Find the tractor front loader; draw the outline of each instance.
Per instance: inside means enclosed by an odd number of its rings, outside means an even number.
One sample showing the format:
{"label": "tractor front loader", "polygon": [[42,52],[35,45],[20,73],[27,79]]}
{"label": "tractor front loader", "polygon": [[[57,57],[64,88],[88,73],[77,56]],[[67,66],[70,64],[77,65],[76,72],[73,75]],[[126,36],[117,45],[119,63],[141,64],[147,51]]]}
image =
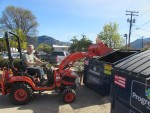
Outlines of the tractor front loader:
{"label": "tractor front loader", "polygon": [[73,53],[68,56],[64,59],[63,59],[61,63],[58,67],[53,69],[51,68],[45,68],[47,74],[48,80],[48,84],[45,86],[40,86],[39,82],[35,76],[35,73],[29,73],[27,69],[22,68],[22,63],[19,64],[20,68],[16,69],[13,64],[13,59],[11,55],[9,40],[9,33],[17,38],[18,45],[18,49],[20,54],[20,59],[22,58],[22,54],[20,45],[20,41],[19,37],[15,34],[11,32],[6,32],[5,34],[5,38],[7,46],[8,55],[9,57],[8,62],[9,60],[7,67],[3,67],[3,72],[0,76],[0,94],[5,95],[9,94],[10,99],[14,104],[18,104],[20,105],[28,103],[33,97],[34,96],[34,92],[49,91],[55,90],[57,89],[61,93],[63,101],[66,103],[70,103],[74,101],[76,97],[76,95],[75,90],[77,85],[76,80],[78,76],[78,74],[72,70],[70,69],[77,60],[87,57],[102,56],[107,54],[113,51],[113,50],[102,43],[90,45],[87,52],[79,52]]}

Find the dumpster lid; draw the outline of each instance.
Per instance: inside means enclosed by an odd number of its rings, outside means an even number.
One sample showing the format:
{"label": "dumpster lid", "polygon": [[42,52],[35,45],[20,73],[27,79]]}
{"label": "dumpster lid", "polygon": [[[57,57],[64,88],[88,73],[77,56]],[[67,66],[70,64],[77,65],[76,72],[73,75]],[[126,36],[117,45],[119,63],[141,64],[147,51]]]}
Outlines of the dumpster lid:
{"label": "dumpster lid", "polygon": [[130,72],[135,74],[137,77],[137,74],[144,75],[150,75],[150,50],[146,50],[148,51],[141,52],[138,54],[134,55],[120,63],[115,66],[114,69],[118,69],[122,71],[126,71],[126,72],[130,73]]}
{"label": "dumpster lid", "polygon": [[99,58],[98,60],[105,62],[107,62],[113,64],[117,64],[121,61],[127,58],[128,57],[129,57],[134,54],[136,54],[140,51],[134,50],[135,51],[131,50],[133,51],[129,50],[131,51],[127,50],[122,51],[124,50],[116,50],[114,51],[113,51],[110,53],[106,55]]}

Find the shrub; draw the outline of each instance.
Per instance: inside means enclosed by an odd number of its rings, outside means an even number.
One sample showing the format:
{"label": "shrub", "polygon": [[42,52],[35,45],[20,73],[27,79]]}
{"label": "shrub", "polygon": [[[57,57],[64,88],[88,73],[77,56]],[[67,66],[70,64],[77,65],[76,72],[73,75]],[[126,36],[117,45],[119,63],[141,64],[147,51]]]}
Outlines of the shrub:
{"label": "shrub", "polygon": [[[9,61],[8,59],[2,59],[4,58],[0,56],[0,68],[2,69],[4,67],[8,67]],[[19,63],[20,59],[14,59],[13,62],[14,67],[19,68],[20,67],[18,61]]]}
{"label": "shrub", "polygon": [[79,74],[83,74],[84,66],[84,59],[79,59],[81,60],[78,60],[73,64],[74,68],[78,75]]}
{"label": "shrub", "polygon": [[18,69],[20,68],[20,63],[19,65],[20,59],[14,59],[13,62],[14,67]]}
{"label": "shrub", "polygon": [[6,66],[7,66],[7,60],[5,58],[4,60],[2,56],[0,56],[0,67],[1,69]]}

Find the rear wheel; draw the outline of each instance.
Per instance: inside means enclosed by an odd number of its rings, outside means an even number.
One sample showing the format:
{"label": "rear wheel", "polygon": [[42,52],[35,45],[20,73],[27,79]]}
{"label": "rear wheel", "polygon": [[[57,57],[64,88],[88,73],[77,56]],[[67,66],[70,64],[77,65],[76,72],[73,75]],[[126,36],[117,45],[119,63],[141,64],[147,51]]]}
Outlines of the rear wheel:
{"label": "rear wheel", "polygon": [[10,94],[9,95],[11,101],[15,104],[22,105],[28,103],[33,96],[33,92],[32,88],[28,85],[23,83],[19,84],[17,84],[14,86],[13,87],[11,90]]}
{"label": "rear wheel", "polygon": [[66,103],[70,103],[74,102],[74,101],[76,98],[76,94],[74,90],[72,89],[65,89],[62,94],[63,101]]}

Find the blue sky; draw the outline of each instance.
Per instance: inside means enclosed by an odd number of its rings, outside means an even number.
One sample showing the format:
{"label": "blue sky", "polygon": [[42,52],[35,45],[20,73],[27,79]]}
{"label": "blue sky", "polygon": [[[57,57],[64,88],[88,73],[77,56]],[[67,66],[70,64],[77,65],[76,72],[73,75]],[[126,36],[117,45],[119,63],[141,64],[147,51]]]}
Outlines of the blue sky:
{"label": "blue sky", "polygon": [[148,0],[93,0],[0,0],[0,16],[2,12],[7,6],[11,5],[24,8],[30,10],[36,17],[38,24],[39,22],[38,31],[39,31],[38,35],[45,35],[50,36],[61,41],[69,41],[71,40],[73,36],[77,36],[78,40],[79,39],[81,38],[81,34],[85,34],[88,38],[94,42],[97,35],[98,34],[102,31],[104,25],[109,23],[112,22],[117,22],[119,25],[119,32],[122,37],[126,32],[128,35],[129,27],[129,23],[127,23],[127,18],[130,18],[130,16],[126,16],[126,10],[135,11],[139,11],[138,15],[140,16],[134,18],[137,20],[132,29],[131,41],[133,41],[144,36],[144,38],[150,37],[150,5],[150,1]]}

